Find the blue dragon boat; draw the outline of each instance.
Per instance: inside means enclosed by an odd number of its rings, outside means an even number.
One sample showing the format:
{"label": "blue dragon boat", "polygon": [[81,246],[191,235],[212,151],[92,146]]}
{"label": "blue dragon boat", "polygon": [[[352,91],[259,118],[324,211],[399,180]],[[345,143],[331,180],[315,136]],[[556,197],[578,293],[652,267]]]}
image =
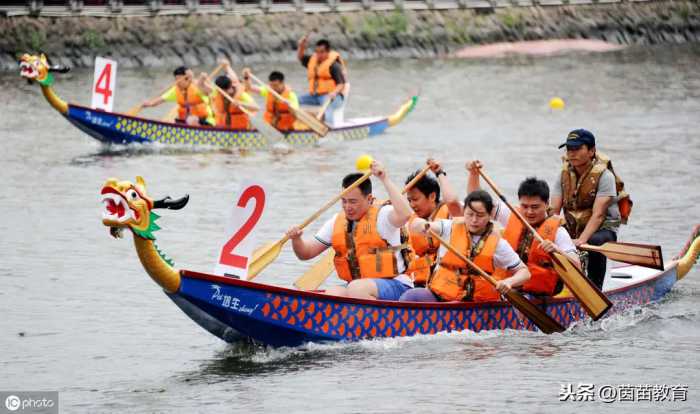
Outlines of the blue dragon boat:
{"label": "blue dragon boat", "polygon": [[[51,66],[44,55],[39,56],[24,54],[20,61],[20,75],[29,80],[38,82],[48,103],[77,128],[101,142],[113,144],[152,143],[250,149],[263,149],[271,147],[272,143],[261,133],[256,130],[234,130],[212,127],[192,126],[148,119],[115,112],[109,112],[64,102],[53,90],[54,72],[68,72],[67,68]],[[342,141],[360,140],[380,135],[388,129],[400,123],[413,109],[417,103],[419,96],[413,96],[402,104],[393,114],[386,116],[352,119],[345,122],[342,127],[331,128],[323,140]],[[312,130],[284,132],[284,142],[293,147],[315,146],[320,138]]]}
{"label": "blue dragon boat", "polygon": [[[179,308],[204,329],[227,342],[251,341],[272,346],[296,346],[309,342],[354,341],[375,338],[400,337],[466,330],[475,331],[512,329],[536,331],[537,327],[506,301],[474,303],[455,302],[443,303],[418,303],[354,299],[298,290],[192,271],[175,269],[170,259],[155,245],[156,215],[152,209],[178,209],[184,207],[188,198],[153,200],[147,196],[145,181],[138,176],[135,184],[110,178],[104,185],[101,192],[104,205],[103,223],[116,238],[126,229],[131,230],[138,256],[145,270]],[[689,272],[700,253],[700,226],[696,226],[688,242],[677,259],[670,262],[661,271],[637,266],[618,267],[608,275],[604,291],[614,305],[608,315],[660,300]],[[537,305],[566,328],[588,315],[573,297],[556,297],[532,300]]]}

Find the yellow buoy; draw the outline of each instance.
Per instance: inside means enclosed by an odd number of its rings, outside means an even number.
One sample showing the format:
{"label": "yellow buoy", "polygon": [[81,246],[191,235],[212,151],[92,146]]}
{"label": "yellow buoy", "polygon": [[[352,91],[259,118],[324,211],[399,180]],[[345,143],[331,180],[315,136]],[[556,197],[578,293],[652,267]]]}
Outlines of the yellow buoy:
{"label": "yellow buoy", "polygon": [[565,105],[565,103],[563,99],[559,97],[554,97],[550,99],[549,104],[550,109],[555,110],[560,110],[564,109]]}
{"label": "yellow buoy", "polygon": [[373,158],[369,155],[366,154],[359,156],[356,161],[356,166],[357,170],[362,171],[368,171],[373,160]]}

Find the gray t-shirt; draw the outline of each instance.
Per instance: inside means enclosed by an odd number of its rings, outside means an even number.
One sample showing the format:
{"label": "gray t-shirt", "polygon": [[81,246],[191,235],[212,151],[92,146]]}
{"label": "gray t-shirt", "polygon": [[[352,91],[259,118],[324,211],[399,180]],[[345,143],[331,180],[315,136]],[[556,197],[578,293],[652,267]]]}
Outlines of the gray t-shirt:
{"label": "gray t-shirt", "polygon": [[[614,224],[610,226],[611,230],[616,232],[618,230],[621,217],[617,201],[617,193],[614,174],[610,170],[606,169],[602,174],[598,183],[596,197],[604,197],[611,196],[613,197],[613,201],[607,209],[605,220]],[[552,196],[558,197],[562,196],[561,172],[557,177],[554,185],[552,189]]]}

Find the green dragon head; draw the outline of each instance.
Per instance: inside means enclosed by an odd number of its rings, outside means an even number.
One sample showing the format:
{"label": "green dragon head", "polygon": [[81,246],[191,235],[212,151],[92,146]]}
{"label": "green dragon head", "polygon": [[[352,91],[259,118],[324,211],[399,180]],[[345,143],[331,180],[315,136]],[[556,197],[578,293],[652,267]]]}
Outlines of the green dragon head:
{"label": "green dragon head", "polygon": [[108,179],[103,186],[101,192],[104,209],[102,219],[104,225],[110,228],[110,234],[114,237],[120,237],[124,228],[130,228],[135,235],[144,239],[155,240],[154,232],[159,229],[155,221],[160,217],[151,210],[162,208],[177,210],[185,207],[190,197],[186,196],[177,200],[172,200],[168,197],[155,201],[147,195],[145,180],[139,176],[134,184],[128,181],[119,181],[113,178]]}

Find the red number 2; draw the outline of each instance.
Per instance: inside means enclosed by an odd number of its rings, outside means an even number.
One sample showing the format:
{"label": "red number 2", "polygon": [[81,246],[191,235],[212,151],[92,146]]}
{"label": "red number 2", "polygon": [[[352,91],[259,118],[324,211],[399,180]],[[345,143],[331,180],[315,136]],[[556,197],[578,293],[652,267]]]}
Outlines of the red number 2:
{"label": "red number 2", "polygon": [[262,187],[257,185],[253,185],[244,190],[237,204],[238,207],[245,208],[251,198],[255,200],[255,206],[251,215],[243,225],[231,238],[223,247],[220,256],[219,263],[221,264],[244,269],[247,267],[248,257],[233,254],[233,250],[237,247],[256,225],[262,214],[265,203],[265,193]]}
{"label": "red number 2", "polygon": [[[99,76],[95,86],[95,93],[103,95],[103,101],[104,105],[108,105],[109,99],[113,93],[111,89],[111,70],[112,64],[108,62]],[[104,83],[104,86],[101,85]]]}

